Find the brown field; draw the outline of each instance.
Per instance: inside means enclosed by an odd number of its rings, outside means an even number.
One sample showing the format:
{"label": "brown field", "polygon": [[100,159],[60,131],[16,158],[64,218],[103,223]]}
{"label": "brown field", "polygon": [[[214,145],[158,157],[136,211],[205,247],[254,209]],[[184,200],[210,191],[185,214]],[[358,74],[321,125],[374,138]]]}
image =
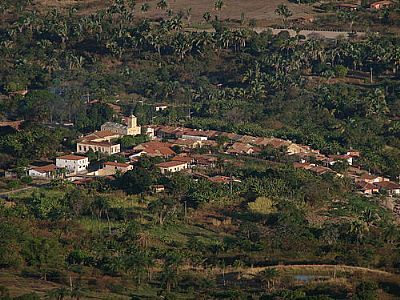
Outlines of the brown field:
{"label": "brown field", "polygon": [[[182,11],[185,12],[191,7],[191,21],[196,22],[202,21],[203,14],[207,11],[214,15],[220,15],[221,19],[233,19],[240,20],[242,12],[247,20],[254,19],[267,23],[276,23],[280,18],[274,12],[276,8],[279,4],[286,4],[293,13],[292,19],[314,13],[312,6],[306,5],[297,5],[285,0],[224,0],[224,6],[220,13],[214,9],[214,0],[168,0],[169,8],[176,12]],[[111,1],[97,0],[36,0],[35,5],[42,8],[44,7],[49,8],[54,7],[67,8],[79,4],[81,13],[88,13],[98,9],[105,8]],[[153,18],[165,17],[167,15],[165,11],[156,8],[157,0],[138,0],[137,3],[138,16]],[[149,3],[151,9],[145,13],[140,12],[140,6],[145,2]]]}

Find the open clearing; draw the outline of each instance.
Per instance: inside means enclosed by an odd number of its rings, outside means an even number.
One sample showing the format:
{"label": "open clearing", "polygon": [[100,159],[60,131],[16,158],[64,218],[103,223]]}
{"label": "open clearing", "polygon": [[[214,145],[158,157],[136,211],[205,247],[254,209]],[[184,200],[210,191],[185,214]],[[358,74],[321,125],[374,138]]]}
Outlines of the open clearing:
{"label": "open clearing", "polygon": [[[242,12],[246,20],[255,19],[267,23],[273,23],[281,19],[274,12],[276,8],[279,4],[286,4],[293,13],[293,18],[301,17],[306,15],[313,14],[313,7],[309,5],[298,5],[285,0],[224,0],[224,6],[220,13],[214,9],[214,0],[168,0],[169,8],[176,12],[181,11],[185,13],[191,7],[191,21],[196,22],[202,21],[203,14],[207,11],[214,15],[219,15],[223,19],[233,19],[240,20]],[[79,4],[81,13],[89,13],[99,9],[105,8],[111,1],[97,0],[36,0],[34,5],[49,8],[54,7],[67,8]],[[167,16],[167,12],[157,8],[157,4],[158,0],[152,0],[148,1],[142,0],[138,0],[137,3],[138,16],[153,18],[158,18]],[[140,6],[146,2],[150,5],[150,9],[145,13],[140,12]]]}

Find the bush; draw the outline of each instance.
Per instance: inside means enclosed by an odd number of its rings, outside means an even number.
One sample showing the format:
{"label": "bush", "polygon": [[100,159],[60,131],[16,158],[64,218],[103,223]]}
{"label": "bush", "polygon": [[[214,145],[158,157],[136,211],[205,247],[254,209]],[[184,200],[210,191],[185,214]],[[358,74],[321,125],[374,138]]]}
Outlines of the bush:
{"label": "bush", "polygon": [[276,209],[273,202],[270,198],[264,197],[259,197],[254,201],[256,202],[252,202],[248,203],[248,209],[254,213],[265,214],[275,213]]}

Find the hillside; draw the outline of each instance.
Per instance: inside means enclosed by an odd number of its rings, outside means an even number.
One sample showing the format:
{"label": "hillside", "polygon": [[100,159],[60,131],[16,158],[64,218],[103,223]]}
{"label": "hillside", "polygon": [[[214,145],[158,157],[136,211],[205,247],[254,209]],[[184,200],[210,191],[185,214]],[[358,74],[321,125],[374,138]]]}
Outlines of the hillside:
{"label": "hillside", "polygon": [[[315,20],[294,20],[301,11],[309,6],[287,3],[275,11],[277,2],[253,3],[227,1],[216,11],[208,1],[189,11],[179,11],[187,2],[161,0],[146,13],[141,12],[142,4],[130,0],[96,1],[51,1],[3,0],[0,6],[0,300],[76,299],[245,299],[266,300],[400,299],[400,37],[390,33],[399,27],[400,3],[372,10],[368,1],[348,11],[333,2],[315,3],[320,12]],[[286,28],[266,29],[261,23],[271,21]],[[243,22],[226,18],[238,18],[246,8]],[[330,27],[341,32],[323,32]],[[203,9],[211,12],[202,17]]]}

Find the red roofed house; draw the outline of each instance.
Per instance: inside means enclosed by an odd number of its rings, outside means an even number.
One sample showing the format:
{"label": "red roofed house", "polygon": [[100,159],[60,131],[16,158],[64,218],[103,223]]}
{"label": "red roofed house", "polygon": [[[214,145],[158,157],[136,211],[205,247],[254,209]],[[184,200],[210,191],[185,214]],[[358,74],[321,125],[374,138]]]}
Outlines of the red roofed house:
{"label": "red roofed house", "polygon": [[315,168],[315,164],[306,163],[294,162],[294,164],[293,165],[295,169],[302,169],[309,170],[313,168],[314,166]]}
{"label": "red roofed house", "polygon": [[356,183],[357,187],[362,193],[372,195],[370,194],[378,193],[379,191],[378,187],[371,183],[363,181],[360,181]]}
{"label": "red roofed house", "polygon": [[30,176],[34,178],[41,178],[52,179],[56,177],[57,173],[57,169],[56,165],[52,164],[47,165],[38,167],[33,167],[29,169],[28,174]]}
{"label": "red roofed house", "polygon": [[349,3],[342,3],[338,5],[338,8],[341,10],[350,11],[354,11],[358,9],[358,5]]}
{"label": "red roofed house", "polygon": [[189,164],[188,165],[188,167],[192,167],[195,161],[195,159],[193,157],[189,156],[184,156],[178,155],[174,157],[173,156],[172,161],[180,162],[185,163]]}
{"label": "red roofed house", "polygon": [[129,164],[125,163],[113,162],[105,162],[103,165],[103,169],[107,171],[109,171],[108,170],[112,172],[112,171],[116,172],[118,171],[122,173],[124,173],[128,171],[133,169],[133,166]]}
{"label": "red roofed house", "polygon": [[329,168],[321,166],[315,166],[310,169],[310,170],[318,175],[322,175],[328,173],[334,173],[334,171]]}
{"label": "red roofed house", "polygon": [[370,6],[371,9],[376,10],[380,10],[386,8],[390,8],[394,6],[394,3],[391,1],[379,1],[372,3]]}
{"label": "red roofed house", "polygon": [[210,181],[214,183],[228,184],[232,181],[233,181],[230,177],[224,176],[216,176],[208,178],[209,180]]}
{"label": "red roofed house", "polygon": [[21,130],[20,129],[20,127],[23,121],[3,121],[1,122],[0,123],[0,127],[9,127],[17,131]]}
{"label": "red roofed house", "polygon": [[189,149],[197,148],[201,148],[203,142],[199,140],[189,139],[178,139],[174,141],[173,140],[173,144],[179,146],[183,148],[191,148]]}
{"label": "red roofed house", "polygon": [[327,159],[327,161],[329,165],[333,165],[338,162],[340,161],[344,161],[347,162],[348,165],[353,165],[353,157],[349,155],[345,154],[347,155],[329,155]]}
{"label": "red roofed house", "polygon": [[195,159],[195,163],[197,167],[208,168],[214,168],[218,159],[214,156],[204,155],[196,154],[198,155],[193,155],[191,156]]}
{"label": "red roofed house", "polygon": [[400,185],[397,183],[390,181],[381,181],[383,182],[378,182],[374,184],[379,188],[380,191],[384,191],[388,192],[389,195],[400,195]]}
{"label": "red roofed house", "polygon": [[132,160],[134,158],[142,155],[146,155],[150,157],[159,157],[168,158],[176,154],[171,148],[173,145],[170,143],[166,143],[158,141],[152,141],[144,143],[143,143],[133,148],[133,149],[136,153],[128,157]]}
{"label": "red roofed house", "polygon": [[357,179],[358,181],[365,182],[373,184],[379,182],[388,181],[388,179],[383,177],[373,175],[366,173],[364,173]]}
{"label": "red roofed house", "polygon": [[64,168],[68,171],[66,172],[73,174],[84,173],[86,172],[89,165],[89,161],[88,157],[83,156],[71,155],[63,155],[65,156],[57,157],[56,160],[56,166],[59,168]]}
{"label": "red roofed house", "polygon": [[250,155],[255,153],[259,153],[261,151],[260,148],[253,146],[249,144],[239,143],[241,142],[235,142],[232,146],[231,145],[227,151],[227,153],[232,154],[246,154]]}
{"label": "red roofed house", "polygon": [[186,162],[174,161],[167,161],[169,162],[165,162],[157,164],[156,166],[160,169],[161,173],[161,174],[172,173],[178,172],[188,168],[188,164]]}
{"label": "red roofed house", "polygon": [[97,131],[84,137],[79,140],[77,144],[77,148],[76,153],[85,153],[91,150],[95,152],[98,152],[111,155],[115,154],[120,152],[120,144],[112,142],[112,140],[119,138],[121,134],[106,130],[101,131]]}

